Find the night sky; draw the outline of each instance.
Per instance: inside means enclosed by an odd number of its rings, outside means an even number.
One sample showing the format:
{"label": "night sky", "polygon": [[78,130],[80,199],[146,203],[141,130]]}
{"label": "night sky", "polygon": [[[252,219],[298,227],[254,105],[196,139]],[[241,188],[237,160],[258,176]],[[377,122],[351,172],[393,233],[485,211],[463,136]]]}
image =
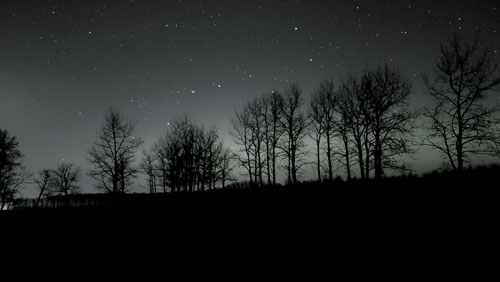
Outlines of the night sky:
{"label": "night sky", "polygon": [[[350,74],[358,74],[366,66],[374,66],[386,62],[400,70],[414,84],[412,105],[421,106],[426,103],[421,75],[430,71],[439,50],[439,45],[455,32],[469,38],[477,32],[491,48],[496,60],[500,60],[500,5],[499,1],[318,1],[143,1],[139,0],[117,1],[48,1],[0,0],[0,128],[6,129],[19,139],[26,167],[35,173],[40,169],[54,167],[62,161],[75,163],[85,171],[90,167],[85,155],[103,121],[103,114],[111,105],[136,123],[136,133],[145,140],[144,150],[148,148],[163,131],[170,119],[188,113],[194,121],[208,126],[215,124],[228,147],[235,147],[228,132],[230,115],[248,100],[276,88],[282,88],[290,82],[298,83],[306,99],[322,79],[329,78],[338,81]],[[439,155],[422,149],[413,162],[418,172],[436,168],[440,161]],[[84,176],[80,184],[86,192],[92,190],[92,181]]]}

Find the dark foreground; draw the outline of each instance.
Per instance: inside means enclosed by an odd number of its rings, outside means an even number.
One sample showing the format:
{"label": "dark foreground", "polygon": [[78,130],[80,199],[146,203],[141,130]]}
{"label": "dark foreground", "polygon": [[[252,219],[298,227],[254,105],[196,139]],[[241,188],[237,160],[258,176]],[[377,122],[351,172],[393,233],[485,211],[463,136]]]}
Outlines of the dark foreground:
{"label": "dark foreground", "polygon": [[[3,241],[9,247],[30,246],[20,253],[29,258],[34,253],[50,254],[57,250],[58,254],[89,255],[93,263],[100,260],[105,266],[108,255],[121,262],[156,261],[163,266],[166,259],[185,262],[219,263],[221,259],[239,265],[242,259],[251,260],[260,270],[264,266],[274,266],[286,260],[284,271],[288,273],[293,270],[290,265],[296,264],[301,267],[308,262],[320,269],[329,270],[336,267],[349,269],[349,275],[366,274],[372,276],[377,272],[395,275],[401,270],[406,277],[419,274],[428,278],[425,271],[446,270],[446,277],[465,264],[469,269],[471,260],[476,261],[481,257],[480,252],[491,250],[492,243],[496,236],[497,209],[498,168],[463,172],[459,174],[436,174],[423,177],[404,177],[365,182],[306,183],[296,186],[255,189],[230,189],[196,193],[145,195],[82,195],[72,198],[93,199],[101,205],[39,209],[22,209],[0,213]],[[481,261],[481,267],[488,267],[493,261]],[[149,253],[149,255],[131,256],[130,252]],[[369,272],[362,264],[373,266]]]}

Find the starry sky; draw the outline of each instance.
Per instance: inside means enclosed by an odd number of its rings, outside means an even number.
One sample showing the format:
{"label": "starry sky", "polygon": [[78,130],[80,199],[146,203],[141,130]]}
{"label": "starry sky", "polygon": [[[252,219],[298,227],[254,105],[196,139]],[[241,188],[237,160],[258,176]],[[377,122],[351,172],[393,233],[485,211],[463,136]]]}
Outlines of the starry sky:
{"label": "starry sky", "polygon": [[[228,132],[230,115],[248,100],[276,88],[282,88],[289,83],[297,83],[303,90],[305,99],[326,77],[338,81],[350,74],[358,74],[365,66],[374,66],[386,62],[400,70],[414,84],[412,104],[416,107],[426,104],[421,76],[430,71],[439,50],[439,45],[455,32],[466,37],[479,33],[491,50],[496,59],[500,59],[500,4],[493,0],[474,1],[384,0],[335,1],[331,0],[264,1],[118,0],[56,1],[0,0],[0,126],[18,138],[25,156],[24,163],[33,173],[45,167],[54,167],[62,161],[75,163],[85,171],[89,165],[85,155],[103,122],[103,114],[111,105],[136,123],[136,133],[144,139],[146,150],[162,133],[168,121],[187,112],[195,121],[208,126],[215,124],[227,146],[234,146]],[[423,171],[437,167],[440,159],[423,149],[415,158],[415,168]],[[92,189],[92,183],[85,175],[81,183],[84,189]]]}

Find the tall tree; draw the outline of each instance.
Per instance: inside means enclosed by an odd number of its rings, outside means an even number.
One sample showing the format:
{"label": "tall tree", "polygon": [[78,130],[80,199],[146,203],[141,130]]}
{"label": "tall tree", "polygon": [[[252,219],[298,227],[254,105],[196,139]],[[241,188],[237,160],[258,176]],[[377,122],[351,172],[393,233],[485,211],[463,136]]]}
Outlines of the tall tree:
{"label": "tall tree", "polygon": [[375,175],[375,179],[381,179],[384,173],[384,168],[399,169],[406,169],[406,165],[394,158],[411,152],[411,136],[414,128],[413,123],[416,116],[415,112],[410,109],[408,102],[411,92],[411,86],[410,82],[402,78],[398,71],[390,69],[388,64],[373,70],[365,70],[361,80],[361,87],[363,92],[363,96],[366,100],[365,115],[368,126],[372,135],[373,145],[373,158]]}
{"label": "tall tree", "polygon": [[[317,141],[318,145],[322,136],[326,142],[326,151],[328,175],[328,180],[333,181],[333,145],[332,143],[335,132],[336,120],[337,98],[334,87],[333,81],[329,80],[325,80],[320,85],[311,98],[311,122],[316,130],[320,135]],[[317,153],[319,157],[319,148]]]}
{"label": "tall tree", "polygon": [[153,194],[157,192],[157,184],[156,182],[157,178],[156,167],[157,165],[155,157],[153,153],[147,151],[143,151],[143,157],[140,166],[142,172],[146,174],[147,178],[148,186],[149,193]]}
{"label": "tall tree", "polygon": [[156,161],[156,164],[153,170],[155,174],[159,181],[159,186],[163,189],[163,193],[166,193],[168,185],[167,182],[167,177],[168,173],[167,168],[166,148],[165,143],[166,141],[164,137],[160,137],[156,142],[151,149],[152,154],[153,154]]}
{"label": "tall tree", "polygon": [[254,164],[255,182],[258,182],[259,187],[263,185],[263,171],[262,171],[264,164],[262,160],[263,149],[265,134],[265,125],[264,121],[265,117],[263,101],[260,99],[253,99],[247,104],[246,109],[250,115],[250,120],[251,140]]}
{"label": "tall tree", "polygon": [[335,110],[339,113],[339,118],[336,122],[337,133],[340,137],[342,144],[343,152],[341,148],[339,153],[341,157],[338,161],[345,166],[347,175],[347,180],[351,180],[351,140],[352,136],[350,130],[348,122],[348,112],[343,103],[342,91],[338,89],[335,92],[336,99],[337,101]]}
{"label": "tall tree", "polygon": [[250,114],[245,108],[240,111],[235,111],[235,115],[231,120],[232,129],[230,130],[230,134],[234,137],[235,143],[241,147],[241,152],[245,156],[241,157],[240,155],[240,162],[241,166],[245,168],[249,177],[250,185],[253,185],[254,181],[252,165],[253,161],[252,156],[252,142],[253,134],[252,136]]}
{"label": "tall tree", "polygon": [[305,163],[303,157],[305,153],[305,139],[308,120],[302,109],[303,102],[301,96],[301,91],[296,84],[291,84],[286,89],[284,93],[284,100],[280,109],[281,115],[280,124],[283,129],[285,137],[284,143],[281,147],[287,159],[288,182],[295,185],[298,181],[298,172]]}
{"label": "tall tree", "polygon": [[351,134],[351,141],[354,146],[354,150],[357,158],[357,162],[359,166],[360,178],[365,179],[369,177],[370,161],[369,151],[367,156],[366,148],[370,148],[370,144],[371,142],[369,138],[370,134],[365,113],[367,113],[365,100],[360,83],[356,78],[351,77],[344,80],[338,91],[339,93],[339,101],[338,108],[340,112],[347,131]]}
{"label": "tall tree", "polygon": [[98,182],[97,187],[110,193],[125,193],[132,180],[137,172],[137,170],[133,165],[134,158],[136,150],[142,145],[142,140],[133,136],[134,128],[133,124],[125,121],[123,116],[118,112],[110,108],[105,115],[105,122],[100,131],[95,141],[89,150],[89,160],[93,166],[89,173],[90,176]]}
{"label": "tall tree", "polygon": [[321,167],[322,169],[321,160],[321,139],[323,135],[324,130],[323,125],[324,114],[321,109],[320,102],[317,95],[313,94],[311,98],[310,106],[308,111],[308,115],[311,122],[311,130],[309,131],[311,138],[315,142],[316,148],[316,166],[317,178],[320,183],[321,181]]}
{"label": "tall tree", "polygon": [[428,94],[434,103],[432,108],[426,109],[425,114],[429,121],[428,129],[429,131],[426,144],[439,151],[447,157],[449,163],[454,170],[462,170],[468,156],[482,154],[491,154],[490,145],[498,141],[493,127],[496,123],[499,110],[498,104],[491,106],[487,105],[488,94],[500,85],[500,75],[498,71],[498,64],[494,61],[493,54],[487,50],[481,48],[481,43],[477,36],[472,42],[466,42],[456,34],[450,39],[441,45],[438,59],[434,67],[434,79],[424,76],[424,80]]}
{"label": "tall tree", "polygon": [[276,176],[279,154],[278,145],[281,139],[283,134],[283,130],[280,125],[281,115],[281,110],[283,103],[283,97],[278,90],[273,90],[271,93],[263,98],[263,102],[266,108],[265,121],[266,140],[267,162],[267,167],[268,175],[271,174],[272,184],[276,186]]}

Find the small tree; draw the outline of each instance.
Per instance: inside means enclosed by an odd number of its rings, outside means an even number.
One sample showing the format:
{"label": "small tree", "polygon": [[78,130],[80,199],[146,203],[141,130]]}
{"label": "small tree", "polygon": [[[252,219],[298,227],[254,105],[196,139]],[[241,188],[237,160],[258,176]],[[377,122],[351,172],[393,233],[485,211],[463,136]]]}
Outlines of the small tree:
{"label": "small tree", "polygon": [[111,108],[105,115],[105,122],[98,135],[96,140],[89,150],[89,160],[93,166],[89,173],[90,176],[97,181],[97,187],[111,193],[125,193],[129,185],[137,172],[137,170],[133,165],[134,158],[136,150],[143,144],[142,140],[133,136],[134,128],[133,124],[125,121],[122,115]]}
{"label": "small tree", "polygon": [[38,207],[40,201],[42,197],[47,197],[51,195],[52,193],[51,185],[52,177],[52,171],[48,169],[44,169],[39,172],[37,176],[35,177],[34,182],[37,186],[38,192],[38,196],[35,202],[35,207]]}
{"label": "small tree", "polygon": [[65,163],[61,163],[57,168],[52,171],[52,182],[51,180],[52,191],[57,194],[66,196],[70,194],[75,194],[79,192],[79,187],[76,183],[80,180],[81,170],[77,167],[72,164]]}
{"label": "small tree", "polygon": [[233,181],[235,180],[232,176],[231,174],[234,168],[233,163],[236,158],[237,158],[233,152],[230,149],[227,148],[223,149],[219,157],[218,162],[218,173],[221,182],[222,188],[226,188],[226,182],[229,181]]}
{"label": "small tree", "polygon": [[145,151],[143,153],[143,157],[142,161],[140,165],[142,172],[146,174],[147,178],[149,193],[153,194],[156,193],[156,167],[157,165],[155,157],[151,152]]}

